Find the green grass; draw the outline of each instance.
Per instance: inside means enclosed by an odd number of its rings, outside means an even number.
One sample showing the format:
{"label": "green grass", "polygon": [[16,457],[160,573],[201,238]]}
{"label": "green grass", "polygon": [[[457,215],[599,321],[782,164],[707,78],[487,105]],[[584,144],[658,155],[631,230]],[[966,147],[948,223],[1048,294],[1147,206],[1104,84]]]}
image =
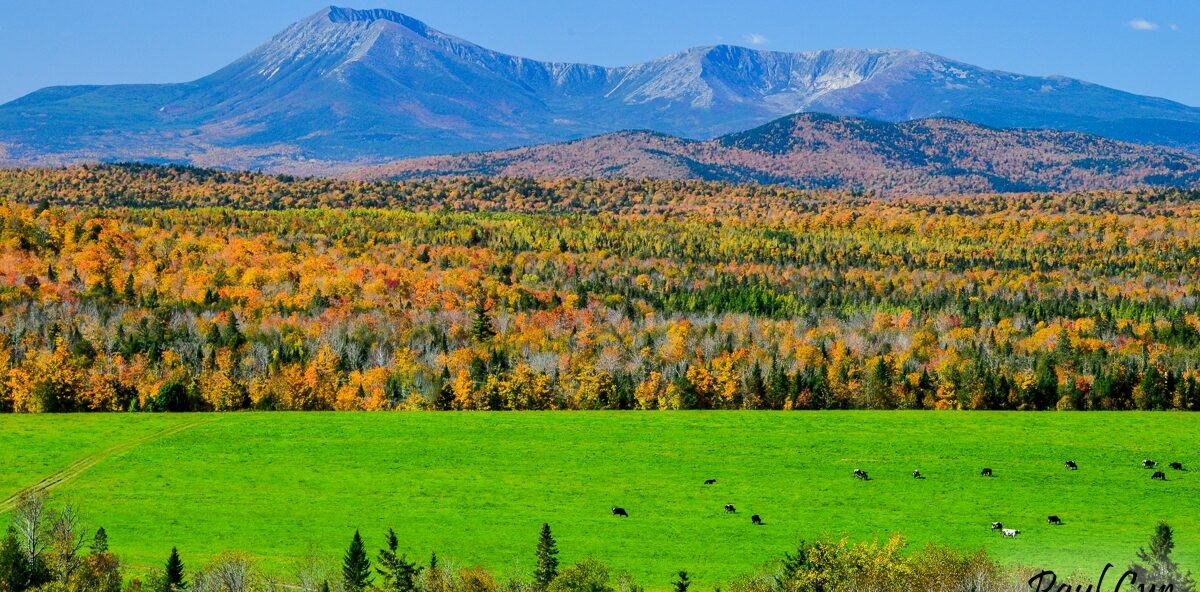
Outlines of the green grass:
{"label": "green grass", "polygon": [[[433,549],[459,566],[478,563],[507,573],[515,567],[531,572],[538,528],[543,521],[551,523],[565,562],[596,555],[616,570],[628,570],[651,589],[664,589],[677,569],[687,569],[705,589],[774,559],[801,539],[846,535],[859,541],[902,531],[913,543],[941,542],[965,549],[985,547],[1004,562],[1096,575],[1106,561],[1123,566],[1148,539],[1155,521],[1166,518],[1177,530],[1177,557],[1185,565],[1200,566],[1200,416],[1162,413],[686,412],[556,413],[298,414],[1,416],[0,420],[1,498],[95,451],[110,449],[94,465],[56,487],[53,497],[79,501],[93,525],[105,525],[113,546],[137,572],[160,564],[174,544],[192,568],[222,549],[248,550],[260,557],[268,570],[287,575],[308,546],[316,544],[334,562],[359,527],[374,555],[388,526],[396,527],[406,551],[425,560]],[[1168,471],[1167,482],[1152,482],[1139,460],[1182,461],[1194,472]],[[1004,539],[987,528],[992,519],[1023,531],[1019,539]],[[868,470],[873,480],[863,483],[850,476],[856,466]],[[196,422],[182,431],[145,439],[170,426]],[[628,520],[609,515],[614,504],[629,510]],[[1062,516],[1066,526],[1046,526],[1047,514]],[[1081,469],[1070,473],[1061,464],[1070,457]],[[994,479],[977,475],[983,465],[995,469]],[[113,451],[113,445],[141,438],[145,441]],[[762,515],[765,526],[751,526],[751,513]],[[738,506],[735,516],[721,511],[726,502]],[[915,467],[928,478],[911,479]]]}

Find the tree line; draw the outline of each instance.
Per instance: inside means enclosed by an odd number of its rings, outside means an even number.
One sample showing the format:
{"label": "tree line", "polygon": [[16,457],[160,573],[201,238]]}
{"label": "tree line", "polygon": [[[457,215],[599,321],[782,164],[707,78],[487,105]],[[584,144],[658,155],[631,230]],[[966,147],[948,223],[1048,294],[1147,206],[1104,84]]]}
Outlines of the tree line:
{"label": "tree line", "polygon": [[0,412],[243,410],[837,409],[1200,410],[1200,292],[1200,200],[1179,190],[887,199],[859,195],[692,182],[610,180],[452,179],[398,183],[303,179],[177,167],[102,165],[1,172],[0,261]]}
{"label": "tree line", "polygon": [[[0,546],[0,592],[282,592],[289,590],[304,592],[644,592],[645,588],[626,572],[613,573],[604,562],[588,556],[568,565],[560,562],[558,546],[549,524],[543,524],[531,549],[532,573],[513,572],[503,575],[479,566],[457,567],[432,552],[427,561],[412,560],[401,550],[402,540],[393,528],[387,530],[373,559],[361,534],[356,530],[339,563],[311,550],[288,576],[265,571],[251,553],[229,550],[208,559],[200,568],[189,570],[178,549],[173,547],[159,570],[131,575],[109,545],[108,534],[100,527],[88,539],[83,518],[70,502],[51,508],[44,493],[35,490],[21,494]],[[1066,586],[1049,572],[998,564],[984,551],[966,552],[935,544],[913,550],[900,534],[883,541],[853,543],[845,538],[801,542],[796,549],[725,584],[729,592],[833,592],[865,590],[906,592],[912,590],[973,590],[979,592],[1015,592],[1019,590],[1049,590],[1048,577]],[[1124,571],[1134,578],[1129,584],[1154,585],[1156,590],[1195,591],[1194,578],[1174,560],[1174,532],[1167,523],[1158,523],[1149,542]],[[685,568],[668,582],[656,582],[655,588],[689,592],[693,585]]]}

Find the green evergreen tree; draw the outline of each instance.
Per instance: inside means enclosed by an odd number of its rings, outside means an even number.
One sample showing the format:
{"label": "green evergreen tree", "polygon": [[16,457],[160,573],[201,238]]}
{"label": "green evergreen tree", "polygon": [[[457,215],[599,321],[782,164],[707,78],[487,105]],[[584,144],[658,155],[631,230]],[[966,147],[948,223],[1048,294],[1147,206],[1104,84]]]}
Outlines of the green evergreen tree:
{"label": "green evergreen tree", "polygon": [[534,577],[534,585],[537,590],[546,590],[558,573],[558,551],[555,540],[552,535],[548,523],[544,523],[541,528],[537,549],[537,562]]}
{"label": "green evergreen tree", "polygon": [[894,407],[892,392],[892,368],[886,357],[881,357],[870,366],[863,386],[865,393],[865,406],[870,409],[890,409]]}
{"label": "green evergreen tree", "polygon": [[9,592],[22,592],[27,588],[32,576],[28,558],[18,538],[17,530],[10,525],[3,540],[0,544],[0,589]]}
{"label": "green evergreen tree", "polygon": [[1043,355],[1037,359],[1034,370],[1035,376],[1034,382],[1030,389],[1028,401],[1032,409],[1043,410],[1054,409],[1059,398],[1058,393],[1058,382],[1055,364],[1051,358]]}
{"label": "green evergreen tree", "polygon": [[801,572],[810,567],[809,558],[809,553],[810,547],[802,540],[795,554],[785,553],[782,561],[780,573],[775,578],[778,589],[787,589],[788,583],[796,578]]}
{"label": "green evergreen tree", "polygon": [[674,592],[687,592],[690,586],[690,581],[686,571],[682,570],[678,572],[679,579],[672,583]]}
{"label": "green evergreen tree", "polygon": [[746,381],[746,406],[749,408],[758,408],[764,405],[767,398],[767,389],[761,365],[756,359]]}
{"label": "green evergreen tree", "polygon": [[362,592],[372,580],[370,561],[366,553],[360,533],[356,530],[351,543],[344,557],[343,564],[343,584],[346,592]]}
{"label": "green evergreen tree", "polygon": [[170,555],[165,565],[163,585],[163,592],[177,592],[188,588],[184,578],[185,568],[176,548],[172,547]]}
{"label": "green evergreen tree", "polygon": [[474,340],[481,342],[486,342],[492,339],[496,334],[496,330],[487,309],[483,298],[481,297],[477,301],[473,309],[473,313],[474,317],[471,328],[471,335]]}
{"label": "green evergreen tree", "polygon": [[393,529],[389,528],[386,538],[386,547],[379,552],[377,561],[379,565],[376,570],[383,580],[383,591],[388,592],[414,592],[417,588],[417,582],[421,569],[407,560],[406,556],[398,553],[398,538]]}
{"label": "green evergreen tree", "polygon": [[128,304],[136,304],[136,293],[134,287],[135,280],[133,272],[130,271],[124,283],[123,290],[123,294],[122,292],[124,302]]}
{"label": "green evergreen tree", "polygon": [[1140,395],[1135,402],[1140,410],[1161,410],[1165,408],[1168,401],[1166,382],[1158,368],[1153,364],[1148,364],[1142,374],[1139,384]]}
{"label": "green evergreen tree", "polygon": [[1172,528],[1165,522],[1159,522],[1151,539],[1149,549],[1143,548],[1137,552],[1138,560],[1129,569],[1138,575],[1138,584],[1158,586],[1154,589],[1165,589],[1168,585],[1173,586],[1174,592],[1195,592],[1195,583],[1190,572],[1182,573],[1178,564],[1173,560],[1172,555],[1175,546]]}
{"label": "green evergreen tree", "polygon": [[108,552],[108,538],[104,528],[100,527],[95,533],[91,547],[91,553],[97,555]]}

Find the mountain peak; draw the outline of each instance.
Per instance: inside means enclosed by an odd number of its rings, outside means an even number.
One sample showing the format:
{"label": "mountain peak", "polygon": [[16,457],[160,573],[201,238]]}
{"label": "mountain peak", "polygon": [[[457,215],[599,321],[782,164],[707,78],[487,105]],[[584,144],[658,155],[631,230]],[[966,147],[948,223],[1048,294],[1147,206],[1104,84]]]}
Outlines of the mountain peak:
{"label": "mountain peak", "polygon": [[[1164,144],[1200,151],[1200,109],[1061,78],[1025,76],[985,69],[920,51],[900,49],[832,49],[792,53],[725,45],[692,48],[647,62],[616,67],[539,61],[497,52],[433,28],[412,17],[390,10],[329,6],[289,26],[236,61],[203,78],[180,84],[48,88],[0,107],[0,146],[9,162],[57,163],[99,159],[161,159],[253,168],[303,166],[313,160],[378,162],[398,157],[502,148],[580,138],[625,129],[647,129],[700,140],[752,129],[789,114],[814,111],[891,122],[934,117],[959,118],[994,127],[1050,128],[1086,131],[1115,138]],[[792,120],[836,131],[839,126],[875,130],[873,122],[830,124],[816,116]]]}
{"label": "mountain peak", "polygon": [[330,6],[318,13],[318,16],[325,17],[332,23],[345,23],[387,21],[399,24],[422,34],[428,33],[429,28],[425,23],[407,15],[387,9],[357,9],[345,7]]}

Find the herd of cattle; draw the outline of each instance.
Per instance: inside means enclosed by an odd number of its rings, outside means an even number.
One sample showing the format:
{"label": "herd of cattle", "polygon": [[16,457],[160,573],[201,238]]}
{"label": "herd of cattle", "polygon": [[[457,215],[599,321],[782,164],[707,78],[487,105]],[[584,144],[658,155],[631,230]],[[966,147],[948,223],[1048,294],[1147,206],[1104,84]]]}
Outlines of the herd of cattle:
{"label": "herd of cattle", "polygon": [[[992,531],[1001,531],[1002,536],[1008,538],[1016,538],[1021,532],[1020,530],[1005,528],[1001,522],[991,522]],[[857,467],[853,472],[855,478],[865,481],[870,480],[869,474]],[[629,517],[628,511],[621,507],[612,507],[612,515],[622,517]],[[1143,469],[1154,469],[1159,465],[1155,460],[1146,459],[1141,462]],[[1051,525],[1062,525],[1065,523],[1056,515],[1048,515],[1047,522]],[[1064,461],[1064,468],[1074,471],[1079,469],[1078,464],[1073,460]],[[1154,480],[1166,480],[1166,474],[1162,471],[1156,470],[1150,478]],[[1182,463],[1178,462],[1172,462],[1168,465],[1171,470],[1180,471],[1184,470]],[[993,472],[990,467],[986,467],[981,470],[981,477],[993,477]],[[754,525],[762,525],[763,521],[758,514],[753,514],[750,519]],[[737,508],[732,504],[725,504],[724,509],[725,513],[735,513]],[[911,476],[915,479],[924,479],[919,470],[914,470]],[[708,479],[703,482],[705,486],[716,485],[716,479]]]}

